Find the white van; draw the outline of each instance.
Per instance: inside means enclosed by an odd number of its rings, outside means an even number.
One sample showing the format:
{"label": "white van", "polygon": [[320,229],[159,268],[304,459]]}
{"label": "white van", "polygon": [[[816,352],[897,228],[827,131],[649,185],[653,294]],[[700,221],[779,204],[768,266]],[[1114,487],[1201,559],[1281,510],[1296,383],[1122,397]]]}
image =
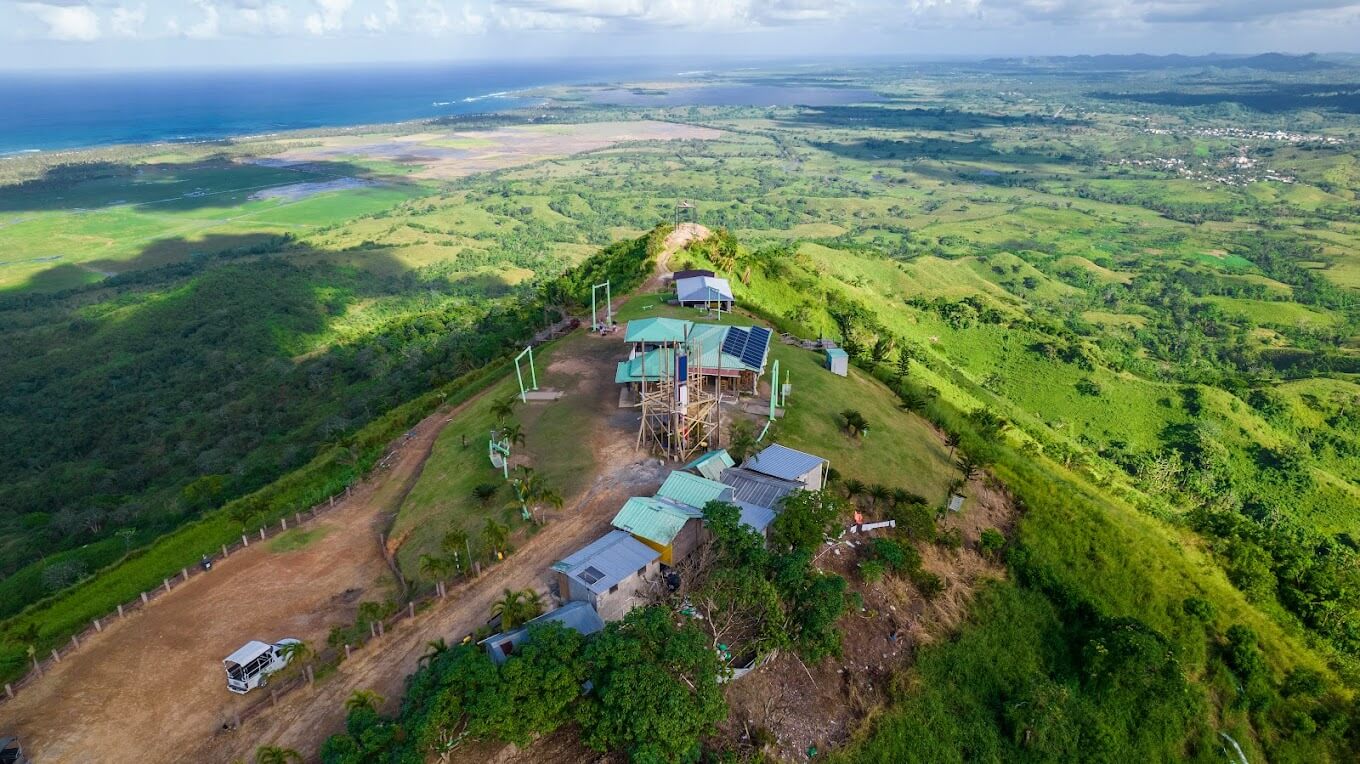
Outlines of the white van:
{"label": "white van", "polygon": [[246,694],[249,690],[266,685],[269,674],[282,670],[287,664],[289,659],[284,650],[286,645],[299,643],[298,639],[283,639],[273,645],[252,640],[234,652],[223,661],[227,676],[227,685],[229,690],[235,693]]}

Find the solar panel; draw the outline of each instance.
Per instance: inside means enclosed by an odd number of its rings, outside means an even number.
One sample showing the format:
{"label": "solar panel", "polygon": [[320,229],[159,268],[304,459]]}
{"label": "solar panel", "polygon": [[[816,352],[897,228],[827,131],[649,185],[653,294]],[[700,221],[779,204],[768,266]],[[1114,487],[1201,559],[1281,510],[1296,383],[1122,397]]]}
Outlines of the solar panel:
{"label": "solar panel", "polygon": [[763,362],[771,333],[768,329],[761,327],[751,327],[749,337],[740,356],[745,363],[754,368],[759,368]]}
{"label": "solar panel", "polygon": [[748,337],[747,331],[738,327],[733,327],[728,329],[721,346],[722,352],[735,357],[740,357],[747,343]]}
{"label": "solar panel", "polygon": [[589,566],[578,574],[580,578],[588,584],[593,584],[605,577],[604,573],[593,566]]}

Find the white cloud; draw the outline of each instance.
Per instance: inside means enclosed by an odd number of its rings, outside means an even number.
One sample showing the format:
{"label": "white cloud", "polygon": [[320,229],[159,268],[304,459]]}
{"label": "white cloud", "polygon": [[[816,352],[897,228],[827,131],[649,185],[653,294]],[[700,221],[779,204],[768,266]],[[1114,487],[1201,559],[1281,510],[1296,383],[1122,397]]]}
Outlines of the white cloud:
{"label": "white cloud", "polygon": [[344,25],[344,16],[353,4],[353,0],[315,0],[317,11],[308,15],[304,21],[304,26],[310,34],[319,36],[340,31]]}
{"label": "white cloud", "polygon": [[532,28],[543,29],[598,29],[606,27],[656,27],[736,29],[831,21],[845,17],[852,8],[850,0],[497,0],[496,14],[501,26],[512,29]]}
{"label": "white cloud", "polygon": [[146,20],[147,10],[146,5],[142,4],[134,7],[120,6],[114,9],[110,17],[110,30],[113,35],[121,37],[139,37]]}
{"label": "white cloud", "polygon": [[209,39],[218,37],[220,33],[220,13],[216,5],[204,0],[198,0],[195,4],[199,7],[203,14],[199,21],[189,26],[184,33],[186,37],[197,39]]}
{"label": "white cloud", "polygon": [[401,20],[401,12],[396,0],[385,0],[383,14],[369,13],[365,18],[363,22],[364,27],[367,31],[377,33],[385,31],[396,26]]}
{"label": "white cloud", "polygon": [[240,32],[247,35],[256,34],[282,35],[290,31],[292,16],[287,6],[278,3],[259,4],[246,5],[239,8],[236,15]]}
{"label": "white cloud", "polygon": [[63,5],[44,3],[25,2],[18,5],[21,10],[33,16],[47,26],[46,35],[49,39],[68,41],[90,41],[98,39],[101,35],[99,17],[92,8],[84,5]]}

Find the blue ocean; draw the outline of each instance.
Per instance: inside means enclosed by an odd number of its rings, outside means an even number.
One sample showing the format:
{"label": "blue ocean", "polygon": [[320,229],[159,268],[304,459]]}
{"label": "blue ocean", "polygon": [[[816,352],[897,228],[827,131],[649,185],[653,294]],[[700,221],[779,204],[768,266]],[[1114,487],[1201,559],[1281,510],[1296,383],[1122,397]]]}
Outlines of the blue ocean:
{"label": "blue ocean", "polygon": [[544,85],[573,84],[676,75],[686,64],[612,60],[571,62],[394,65],[230,71],[61,73],[0,73],[0,155],[124,143],[206,140],[303,128],[391,122],[512,108],[533,103],[515,92]]}

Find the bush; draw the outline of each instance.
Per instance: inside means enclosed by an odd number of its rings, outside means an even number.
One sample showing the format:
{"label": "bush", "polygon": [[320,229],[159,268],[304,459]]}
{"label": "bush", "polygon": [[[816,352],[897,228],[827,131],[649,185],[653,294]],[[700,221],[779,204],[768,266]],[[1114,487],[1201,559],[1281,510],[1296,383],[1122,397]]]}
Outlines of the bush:
{"label": "bush", "polygon": [[911,579],[914,585],[926,599],[933,599],[945,590],[945,581],[939,576],[926,570],[917,570],[912,574]]}
{"label": "bush", "polygon": [[986,529],[980,534],[978,546],[982,556],[988,559],[995,559],[1006,543],[1005,537],[996,529]]}
{"label": "bush", "polygon": [[859,569],[862,580],[868,583],[876,583],[882,580],[886,571],[886,567],[883,561],[878,559],[870,559],[859,563]]}

